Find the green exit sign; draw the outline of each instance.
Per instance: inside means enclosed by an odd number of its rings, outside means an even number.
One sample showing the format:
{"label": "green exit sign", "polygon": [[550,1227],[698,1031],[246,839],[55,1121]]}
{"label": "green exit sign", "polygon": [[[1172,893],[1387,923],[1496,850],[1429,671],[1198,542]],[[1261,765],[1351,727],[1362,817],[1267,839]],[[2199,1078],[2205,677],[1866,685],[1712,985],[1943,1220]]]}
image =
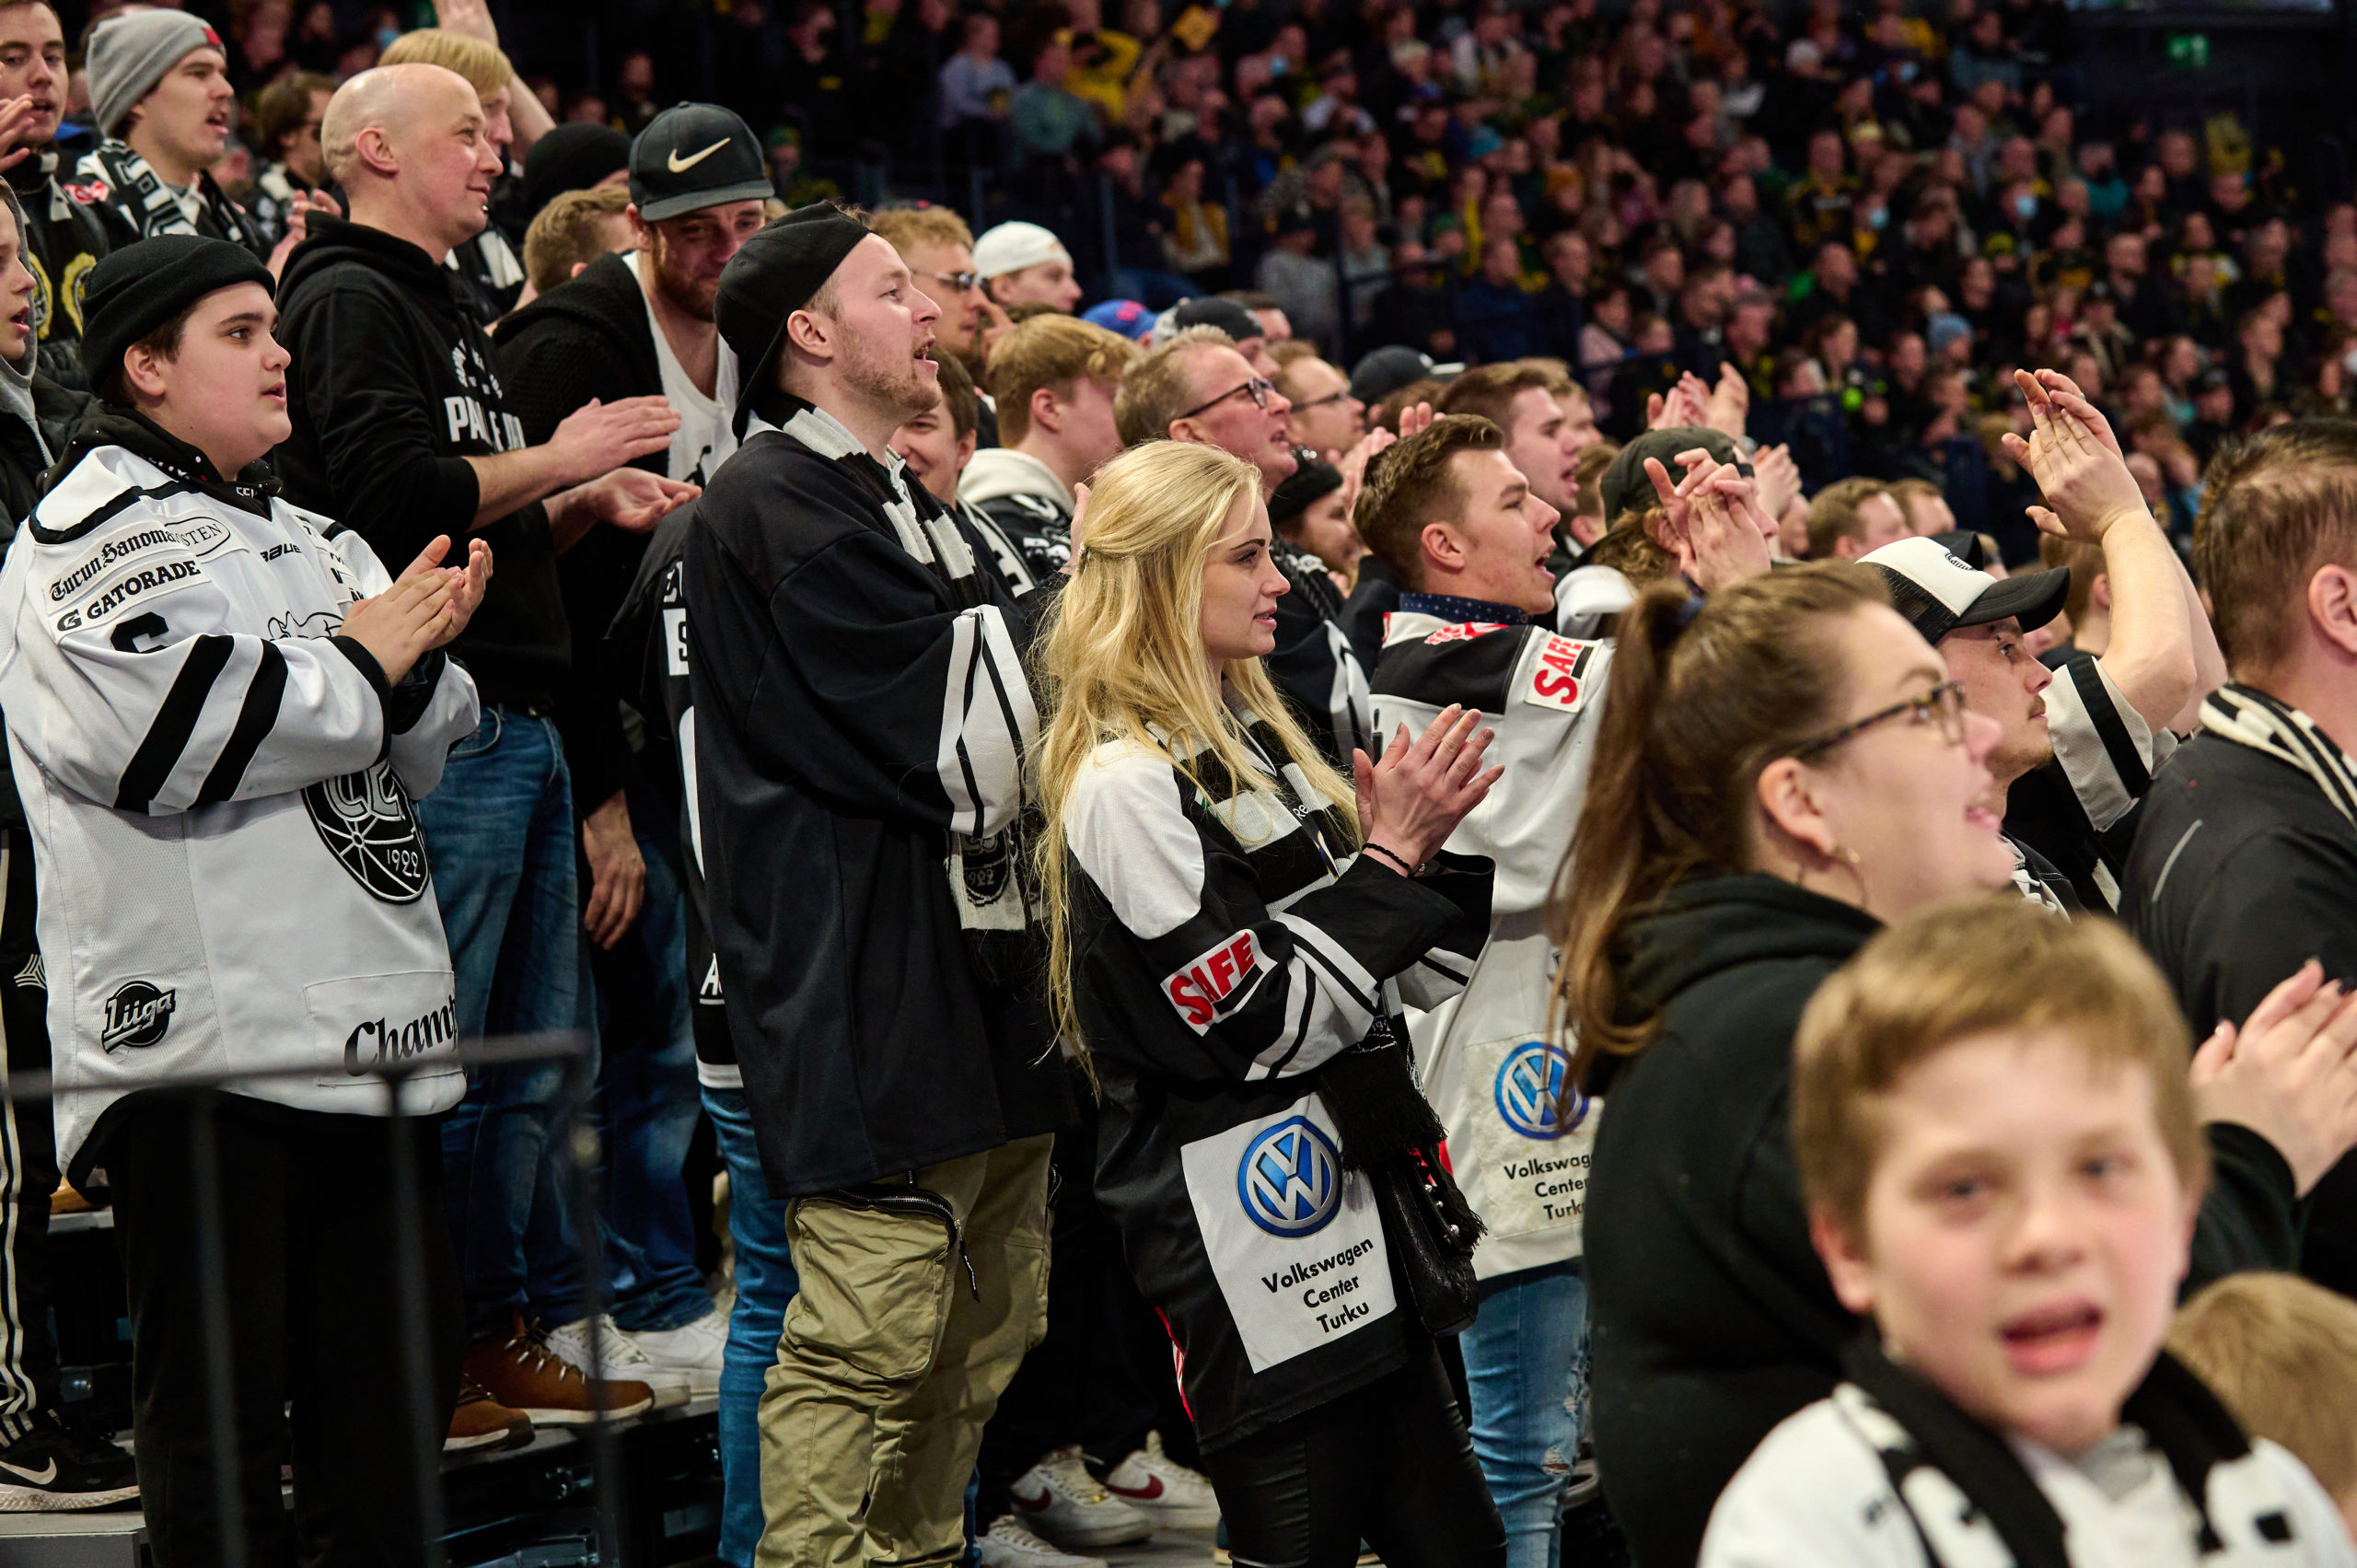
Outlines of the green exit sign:
{"label": "green exit sign", "polygon": [[2165,41],[2167,60],[2175,66],[2197,69],[2207,66],[2210,56],[2210,43],[2207,35],[2202,33],[2168,34]]}

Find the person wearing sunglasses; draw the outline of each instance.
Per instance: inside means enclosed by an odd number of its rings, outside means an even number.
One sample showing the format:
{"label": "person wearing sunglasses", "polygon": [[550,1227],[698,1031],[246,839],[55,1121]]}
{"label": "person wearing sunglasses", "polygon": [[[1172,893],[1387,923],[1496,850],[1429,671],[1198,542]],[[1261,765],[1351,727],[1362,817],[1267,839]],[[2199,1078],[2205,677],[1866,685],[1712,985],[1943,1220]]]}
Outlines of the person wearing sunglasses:
{"label": "person wearing sunglasses", "polygon": [[[2007,889],[2015,868],[1992,807],[1991,760],[2005,726],[1972,707],[1939,655],[1892,605],[1887,576],[1865,565],[1827,562],[1758,576],[1698,600],[1677,580],[1654,585],[1622,615],[1585,803],[1551,912],[1563,957],[1557,974],[1580,1092],[1604,1100],[1587,1185],[1585,1243],[1594,1346],[1591,1412],[1599,1474],[1638,1562],[1693,1562],[1715,1496],[1769,1430],[1840,1381],[1840,1354],[1858,1323],[1839,1303],[1813,1249],[1785,1121],[1794,1039],[1811,994],[1883,926],[1939,903]],[[2234,1058],[2236,1100],[2207,1066],[2195,1078],[2217,1177],[2196,1224],[2193,1282],[2244,1267],[2287,1268],[2294,1261],[2293,1192],[2282,1152],[2331,1141],[2352,1069],[2337,1057],[2328,1094],[2294,1082],[2272,1050]]]}

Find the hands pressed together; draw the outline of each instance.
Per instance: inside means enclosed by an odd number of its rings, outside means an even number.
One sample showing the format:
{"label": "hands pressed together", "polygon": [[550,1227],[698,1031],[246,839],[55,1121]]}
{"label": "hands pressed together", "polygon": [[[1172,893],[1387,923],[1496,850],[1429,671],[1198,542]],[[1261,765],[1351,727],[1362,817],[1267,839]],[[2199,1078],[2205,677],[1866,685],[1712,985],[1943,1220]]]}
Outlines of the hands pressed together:
{"label": "hands pressed together", "polygon": [[425,653],[447,645],[459,636],[482,602],[493,572],[491,546],[480,540],[470,540],[464,567],[444,567],[441,563],[452,545],[448,536],[437,536],[388,588],[376,595],[355,601],[347,611],[339,633],[359,643],[377,661],[388,680],[398,684]]}
{"label": "hands pressed together", "polygon": [[1478,727],[1481,715],[1454,703],[1441,712],[1412,741],[1403,723],[1377,763],[1363,750],[1353,751],[1353,773],[1364,841],[1375,862],[1398,869],[1421,866],[1440,851],[1461,820],[1481,802],[1504,771],[1498,767],[1481,768],[1480,761],[1495,732]]}

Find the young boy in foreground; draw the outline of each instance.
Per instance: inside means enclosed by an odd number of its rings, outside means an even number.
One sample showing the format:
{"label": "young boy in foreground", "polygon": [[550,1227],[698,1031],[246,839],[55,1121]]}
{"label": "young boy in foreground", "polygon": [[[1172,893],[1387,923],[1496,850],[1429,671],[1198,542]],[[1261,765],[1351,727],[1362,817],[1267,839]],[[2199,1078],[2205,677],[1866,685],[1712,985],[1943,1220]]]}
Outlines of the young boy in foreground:
{"label": "young boy in foreground", "polygon": [[1795,1044],[1792,1134],[1816,1245],[1841,1303],[1868,1320],[1843,1356],[1848,1382],[1772,1431],[1718,1501],[1701,1552],[1703,1568],[1798,1564],[1994,1565],[2352,1564],[2357,1557],[2330,1498],[2293,1457],[2270,1441],[2249,1442],[2220,1401],[2162,1349],[2208,1167],[2188,1074],[2190,1040],[2165,984],[2124,935],[2101,922],[2062,925],[2013,900],[1935,912],[1882,935],[1817,993]]}

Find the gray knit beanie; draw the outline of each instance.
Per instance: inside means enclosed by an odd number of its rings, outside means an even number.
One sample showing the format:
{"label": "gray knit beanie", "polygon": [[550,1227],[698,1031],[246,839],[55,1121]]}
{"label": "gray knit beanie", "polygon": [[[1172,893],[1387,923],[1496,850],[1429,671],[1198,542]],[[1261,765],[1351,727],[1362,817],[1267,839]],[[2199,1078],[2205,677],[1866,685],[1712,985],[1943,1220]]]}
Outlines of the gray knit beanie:
{"label": "gray knit beanie", "polygon": [[201,18],[180,10],[151,10],[121,15],[102,24],[91,36],[87,53],[89,91],[99,134],[113,138],[132,110],[181,59],[199,47],[223,48],[219,36]]}

